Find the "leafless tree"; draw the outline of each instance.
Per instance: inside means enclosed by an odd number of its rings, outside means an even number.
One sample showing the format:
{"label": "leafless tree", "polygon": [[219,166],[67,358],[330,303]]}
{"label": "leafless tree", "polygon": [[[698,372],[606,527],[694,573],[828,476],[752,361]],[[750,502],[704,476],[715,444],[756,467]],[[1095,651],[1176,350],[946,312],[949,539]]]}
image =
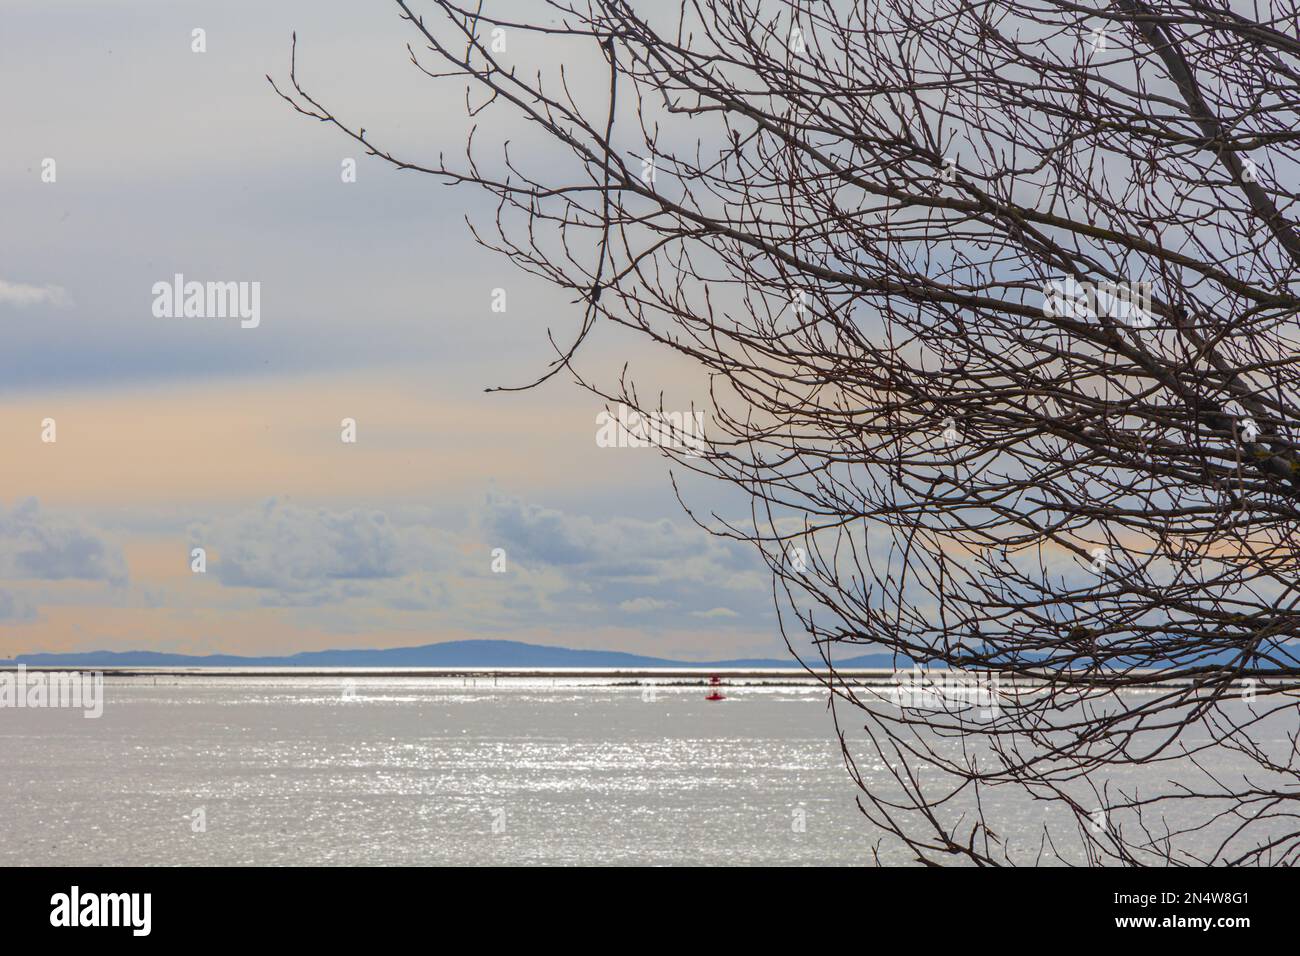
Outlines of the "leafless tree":
{"label": "leafless tree", "polygon": [[[461,159],[397,157],[361,122],[337,117],[302,86],[295,63],[277,90],[300,112],[333,125],[383,162],[487,190],[499,201],[493,228],[474,227],[477,239],[575,296],[577,325],[538,381],[560,375],[648,415],[663,409],[625,376],[597,382],[578,366],[582,343],[599,323],[623,325],[707,372],[710,433],[703,455],[665,447],[676,467],[736,484],[754,505],[746,523],[690,512],[709,531],[753,543],[767,559],[786,642],[805,653],[810,638],[827,662],[881,647],[930,674],[884,688],[832,671],[825,679],[862,811],[912,857],[927,863],[1290,864],[1300,861],[1300,658],[1300,455],[1300,236],[1295,223],[1300,174],[1300,5],[1220,0],[885,0],[869,3],[786,0],[689,0],[639,9],[621,0],[532,3],[526,23],[446,0],[395,0],[410,33],[410,61],[430,79],[467,86],[466,105],[480,126]],[[542,135],[536,150],[476,143],[493,123]],[[493,40],[555,52],[550,69],[525,70]],[[600,63],[600,83],[574,81],[575,50]]]}

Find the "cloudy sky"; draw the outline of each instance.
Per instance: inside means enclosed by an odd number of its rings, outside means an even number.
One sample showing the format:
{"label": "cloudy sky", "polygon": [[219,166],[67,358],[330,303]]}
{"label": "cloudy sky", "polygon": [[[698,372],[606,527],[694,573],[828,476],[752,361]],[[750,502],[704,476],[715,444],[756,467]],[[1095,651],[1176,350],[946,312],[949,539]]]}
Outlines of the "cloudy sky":
{"label": "cloudy sky", "polygon": [[[403,47],[410,37],[392,5],[326,0],[164,2],[160,0],[6,0],[0,33],[5,133],[0,139],[0,324],[0,439],[5,450],[0,495],[0,654],[97,648],[269,654],[330,647],[397,646],[480,636],[696,658],[781,653],[765,571],[749,551],[705,535],[685,518],[671,493],[666,462],[653,450],[597,448],[594,438],[600,402],[563,380],[523,394],[484,394],[484,386],[524,383],[546,365],[548,327],[561,339],[577,320],[569,301],[471,242],[463,219],[491,213],[483,197],[361,157],[339,134],[291,112],[264,80],[287,74],[291,31],[299,32],[299,72],[321,98],[399,147],[429,155],[463,148],[464,100],[416,74]],[[238,318],[159,318],[152,288],[180,273],[191,281],[260,282],[260,325],[243,329]],[[594,365],[628,358],[627,343],[602,332],[583,358]],[[686,485],[708,506],[743,515],[741,503]],[[490,310],[492,289],[507,289],[507,313]],[[631,356],[667,382],[679,371]],[[357,155],[357,182],[342,182],[341,164]],[[206,549],[207,573],[191,571],[194,547]],[[342,419],[356,420],[356,443],[341,442]],[[491,571],[493,548],[506,550],[506,573]],[[191,51],[194,28],[206,31],[206,53]]]}

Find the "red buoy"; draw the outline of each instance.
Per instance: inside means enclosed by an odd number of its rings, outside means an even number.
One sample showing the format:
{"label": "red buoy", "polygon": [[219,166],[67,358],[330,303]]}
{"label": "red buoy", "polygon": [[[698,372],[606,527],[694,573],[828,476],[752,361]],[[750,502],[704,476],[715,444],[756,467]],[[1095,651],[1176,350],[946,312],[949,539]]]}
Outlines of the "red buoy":
{"label": "red buoy", "polygon": [[719,688],[723,685],[721,679],[718,675],[711,675],[709,683],[712,692],[704,698],[709,701],[719,701],[727,699],[721,693]]}

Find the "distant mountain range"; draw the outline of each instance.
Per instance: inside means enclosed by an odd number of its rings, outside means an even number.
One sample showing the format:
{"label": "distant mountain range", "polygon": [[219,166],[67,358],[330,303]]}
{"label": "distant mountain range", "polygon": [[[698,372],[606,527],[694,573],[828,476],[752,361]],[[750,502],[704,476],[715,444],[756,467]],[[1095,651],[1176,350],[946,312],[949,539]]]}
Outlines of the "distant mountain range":
{"label": "distant mountain range", "polygon": [[[666,659],[612,651],[583,650],[502,640],[466,640],[396,648],[312,651],[286,656],[191,655],[148,651],[49,653],[22,654],[0,662],[0,666],[123,667],[227,667],[405,668],[416,667],[449,668],[497,667],[542,668],[687,668],[710,669],[789,668],[799,666],[793,658],[752,658],[701,662]],[[834,661],[837,668],[883,668],[911,666],[884,653]]]}

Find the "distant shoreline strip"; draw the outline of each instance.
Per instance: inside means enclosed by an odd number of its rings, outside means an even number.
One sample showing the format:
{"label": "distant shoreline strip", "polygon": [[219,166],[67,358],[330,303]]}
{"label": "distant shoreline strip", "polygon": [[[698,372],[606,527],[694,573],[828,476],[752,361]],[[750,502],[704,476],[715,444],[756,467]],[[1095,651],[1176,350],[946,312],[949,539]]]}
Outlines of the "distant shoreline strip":
{"label": "distant shoreline strip", "polygon": [[[600,680],[599,686],[616,686],[621,682],[651,682],[684,685],[707,685],[711,677],[771,686],[819,685],[833,673],[826,669],[781,668],[739,669],[699,667],[671,668],[521,668],[517,667],[439,668],[408,668],[360,667],[316,668],[285,666],[231,668],[216,666],[168,667],[43,665],[22,665],[30,673],[101,672],[105,680],[131,678],[157,678],[221,680],[274,679],[326,679],[349,678],[481,681],[520,680]],[[1196,687],[1207,682],[1201,677],[1165,675],[1159,670],[1141,670],[1116,675],[1110,680],[1078,674],[1077,686],[1126,689]],[[833,672],[837,684],[893,685],[900,676],[916,673],[912,668],[836,668]],[[1042,687],[1044,679],[1028,674],[1017,676],[999,674],[1002,689]],[[1274,679],[1262,678],[1255,682],[1261,687],[1294,685],[1295,679],[1285,674]],[[17,670],[20,664],[0,663],[0,673]],[[946,668],[932,668],[927,670],[938,677],[946,672]],[[987,672],[953,671],[973,677]],[[1241,681],[1233,680],[1228,687],[1243,685]]]}

